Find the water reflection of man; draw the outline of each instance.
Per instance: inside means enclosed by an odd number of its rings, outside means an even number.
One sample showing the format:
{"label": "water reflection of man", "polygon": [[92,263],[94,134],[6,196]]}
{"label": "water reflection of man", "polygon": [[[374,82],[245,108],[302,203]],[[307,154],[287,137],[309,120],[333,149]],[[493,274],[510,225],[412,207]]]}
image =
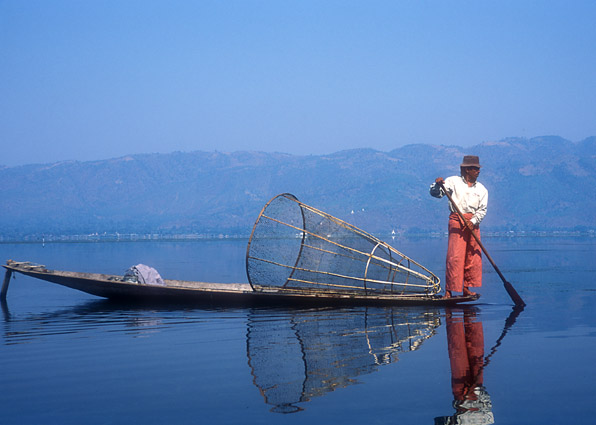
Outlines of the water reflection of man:
{"label": "water reflection of man", "polygon": [[475,309],[446,309],[446,327],[452,379],[451,380],[454,400],[453,405],[456,411],[453,416],[435,418],[435,425],[464,424],[494,424],[494,419],[491,400],[483,385],[484,353],[484,340],[482,322],[477,320]]}

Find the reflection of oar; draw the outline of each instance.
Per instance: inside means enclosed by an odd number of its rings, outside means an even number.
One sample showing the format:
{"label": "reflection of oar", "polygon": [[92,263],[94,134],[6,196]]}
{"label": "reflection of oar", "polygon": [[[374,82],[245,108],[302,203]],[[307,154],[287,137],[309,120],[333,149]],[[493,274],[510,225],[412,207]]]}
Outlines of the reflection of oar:
{"label": "reflection of oar", "polygon": [[503,339],[515,322],[520,313],[524,310],[524,306],[515,305],[512,311],[506,320],[504,328],[500,336],[497,340],[495,344],[492,348],[489,353],[485,358],[484,363],[482,367],[483,369],[489,364],[491,356],[498,350],[496,349],[500,346]]}
{"label": "reflection of oar", "polygon": [[[505,288],[508,294],[516,305],[522,307],[526,305],[525,303],[514,288],[505,278],[481,242],[479,237],[472,231],[469,231],[475,239],[488,259],[503,282]],[[445,187],[443,183],[439,183],[441,188],[448,198],[451,204],[461,219],[463,224],[466,225],[466,221],[462,213],[458,207],[453,200],[451,196]]]}
{"label": "reflection of oar", "polygon": [[484,362],[480,368],[475,380],[473,384],[469,386],[465,392],[465,397],[467,397],[471,391],[473,391],[477,385],[482,372],[484,371],[490,362],[491,358],[496,352],[498,347],[501,345],[502,341],[510,329],[514,324],[517,318],[524,309],[524,306],[520,305],[515,305],[512,311],[506,320],[505,325],[501,334],[487,356],[484,358]]}

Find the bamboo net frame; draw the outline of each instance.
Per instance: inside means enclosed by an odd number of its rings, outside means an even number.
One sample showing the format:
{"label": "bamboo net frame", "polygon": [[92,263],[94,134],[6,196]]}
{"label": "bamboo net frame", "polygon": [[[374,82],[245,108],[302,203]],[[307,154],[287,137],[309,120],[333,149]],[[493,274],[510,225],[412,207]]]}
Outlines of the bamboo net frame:
{"label": "bamboo net frame", "polygon": [[301,202],[293,195],[285,193],[274,197],[263,207],[253,227],[246,254],[246,267],[249,283],[255,291],[286,291],[317,292],[324,291],[373,295],[381,294],[402,295],[434,295],[440,291],[439,278],[427,269],[391,246],[368,233],[340,219]]}

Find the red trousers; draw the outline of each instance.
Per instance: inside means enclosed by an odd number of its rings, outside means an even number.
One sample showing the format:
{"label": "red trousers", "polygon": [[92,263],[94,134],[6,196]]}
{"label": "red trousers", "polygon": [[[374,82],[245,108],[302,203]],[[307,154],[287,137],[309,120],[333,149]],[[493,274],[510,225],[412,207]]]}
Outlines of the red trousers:
{"label": "red trousers", "polygon": [[[449,217],[449,223],[448,227],[449,233],[446,266],[446,290],[459,292],[463,292],[463,286],[470,287],[480,287],[482,284],[482,263],[481,248],[469,231],[462,223],[457,213],[451,213]],[[477,227],[474,232],[480,239],[480,232]],[[465,219],[470,219],[473,214],[464,214]]]}

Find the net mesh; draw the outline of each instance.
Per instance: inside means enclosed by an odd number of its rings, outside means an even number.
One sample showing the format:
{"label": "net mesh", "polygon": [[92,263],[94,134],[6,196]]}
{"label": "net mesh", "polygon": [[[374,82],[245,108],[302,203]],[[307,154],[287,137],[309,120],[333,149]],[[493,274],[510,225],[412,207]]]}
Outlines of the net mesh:
{"label": "net mesh", "polygon": [[264,207],[255,223],[248,246],[246,263],[248,280],[254,290],[259,291],[269,290],[355,292],[359,295],[392,294],[396,295],[435,294],[440,290],[438,277],[422,266],[379,239],[339,219],[301,202],[291,194],[281,194],[270,200]]}

